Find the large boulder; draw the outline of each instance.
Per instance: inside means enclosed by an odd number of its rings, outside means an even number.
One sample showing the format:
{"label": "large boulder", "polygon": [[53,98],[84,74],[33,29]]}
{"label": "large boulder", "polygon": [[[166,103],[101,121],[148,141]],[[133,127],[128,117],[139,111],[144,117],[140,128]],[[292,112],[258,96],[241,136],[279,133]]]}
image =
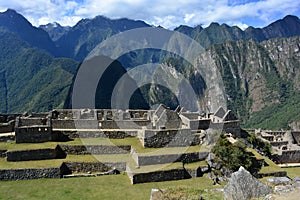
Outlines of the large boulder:
{"label": "large boulder", "polygon": [[257,179],[241,166],[237,172],[233,173],[228,184],[225,186],[224,191],[224,198],[228,200],[244,200],[263,197],[271,193],[272,193],[272,189],[268,186],[264,184]]}

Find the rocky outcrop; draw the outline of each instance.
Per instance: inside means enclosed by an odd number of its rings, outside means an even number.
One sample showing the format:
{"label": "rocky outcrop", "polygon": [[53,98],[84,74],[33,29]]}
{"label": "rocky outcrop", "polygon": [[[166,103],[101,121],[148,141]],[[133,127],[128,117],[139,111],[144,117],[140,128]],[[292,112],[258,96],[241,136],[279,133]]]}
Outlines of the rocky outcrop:
{"label": "rocky outcrop", "polygon": [[229,182],[225,187],[224,190],[224,198],[228,200],[245,200],[255,198],[263,197],[271,193],[272,193],[272,189],[268,186],[264,184],[254,177],[246,170],[241,166],[239,170],[237,172],[233,173]]}

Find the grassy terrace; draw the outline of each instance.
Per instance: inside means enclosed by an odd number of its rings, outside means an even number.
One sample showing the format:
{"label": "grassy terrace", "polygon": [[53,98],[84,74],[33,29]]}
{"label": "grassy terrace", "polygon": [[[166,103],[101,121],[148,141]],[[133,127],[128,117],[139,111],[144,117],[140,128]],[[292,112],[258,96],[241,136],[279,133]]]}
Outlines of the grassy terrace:
{"label": "grassy terrace", "polygon": [[296,176],[300,177],[300,167],[296,167],[282,168],[278,166],[273,162],[269,159],[268,158],[261,155],[254,150],[252,149],[247,149],[251,152],[259,159],[263,158],[265,161],[269,166],[264,166],[260,171],[260,173],[279,172],[277,171],[286,171],[289,177],[291,178],[295,178]]}
{"label": "grassy terrace", "polygon": [[182,147],[160,148],[143,148],[143,147],[140,142],[137,138],[114,139],[96,138],[86,138],[88,139],[83,138],[81,139],[77,138],[72,141],[64,142],[56,142],[34,143],[25,143],[17,144],[14,142],[0,142],[0,149],[5,150],[25,150],[32,149],[51,148],[55,148],[57,144],[72,145],[117,145],[115,146],[122,145],[130,145],[134,148],[137,153],[142,154],[152,155],[165,154],[174,154],[178,153],[191,152],[207,151],[209,150],[205,147],[197,145],[198,146]]}
{"label": "grassy terrace", "polygon": [[[81,139],[77,138],[72,141],[64,142],[54,142],[17,144],[13,141],[14,142],[0,142],[0,149],[11,150],[25,150],[32,149],[51,148],[55,148],[57,144],[72,145],[131,145],[139,154],[144,155],[174,154],[188,152],[193,152],[206,151],[207,149],[203,147],[199,146],[184,147],[164,148],[143,148],[140,142],[137,138],[113,139],[97,138],[93,138]],[[125,162],[129,162],[133,169],[135,169],[135,163],[129,154],[117,154],[113,155],[109,154],[105,154],[101,155],[69,155],[64,159],[57,159],[45,160],[33,161],[11,162],[6,162],[5,158],[0,158],[0,169],[32,168],[49,167],[58,167],[63,162]],[[162,165],[155,165],[147,167],[146,166],[145,171],[153,170],[158,169],[170,169],[182,167],[182,163],[172,163],[174,164]],[[188,164],[184,167],[195,168],[201,164],[205,164],[200,162]],[[139,169],[141,172],[144,168],[144,167]]]}
{"label": "grassy terrace", "polygon": [[131,160],[130,156],[127,154],[118,154],[116,155],[95,155],[97,156],[89,155],[69,155],[64,159],[53,159],[45,160],[29,161],[11,162],[7,162],[5,158],[0,158],[0,169],[9,169],[30,168],[41,168],[58,167],[64,162],[127,162]]}
{"label": "grassy terrace", "polygon": [[264,159],[265,161],[268,165],[269,166],[263,166],[261,170],[258,172],[263,173],[269,173],[274,172],[285,171],[287,170],[283,169],[276,165],[276,164],[266,157],[263,156],[258,153],[253,149],[246,149],[249,151],[254,154],[257,159]]}
{"label": "grassy terrace", "polygon": [[293,178],[298,177],[300,177],[300,167],[291,167],[287,168],[283,168],[281,169],[287,172],[289,177],[293,179]]}

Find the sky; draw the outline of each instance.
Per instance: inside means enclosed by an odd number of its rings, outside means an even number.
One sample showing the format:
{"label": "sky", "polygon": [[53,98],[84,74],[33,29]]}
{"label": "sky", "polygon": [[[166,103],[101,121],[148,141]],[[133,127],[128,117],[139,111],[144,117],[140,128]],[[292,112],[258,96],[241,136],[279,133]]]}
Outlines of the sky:
{"label": "sky", "polygon": [[4,11],[8,8],[14,9],[25,17],[35,26],[37,26],[53,22],[57,22],[64,26],[68,25],[73,27],[80,19],[87,18],[92,18],[98,15],[102,15],[112,19],[123,18],[128,18],[138,20],[142,20],[152,25],[158,26],[158,25],[171,29],[183,25],[194,26],[199,25],[206,27],[212,22],[225,23],[231,26],[236,25],[243,29],[247,28],[248,26],[263,27],[289,14],[292,15],[300,16],[300,0],[0,0],[0,12]]}

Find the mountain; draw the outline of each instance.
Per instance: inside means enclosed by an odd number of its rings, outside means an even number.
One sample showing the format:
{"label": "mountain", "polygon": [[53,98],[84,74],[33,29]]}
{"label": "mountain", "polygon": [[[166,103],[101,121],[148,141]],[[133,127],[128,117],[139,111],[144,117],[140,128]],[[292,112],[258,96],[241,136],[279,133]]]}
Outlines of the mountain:
{"label": "mountain", "polygon": [[257,42],[260,42],[274,38],[291,37],[300,35],[300,21],[298,17],[289,15],[282,19],[278,20],[263,28],[259,28],[249,27],[243,32],[239,27],[235,26],[231,27],[225,24],[211,23],[208,27],[204,29],[198,26],[194,28],[186,26],[180,26],[174,29],[191,37],[201,44],[204,48],[208,48],[215,44],[220,44],[227,41],[244,40],[253,40]]}
{"label": "mountain", "polygon": [[33,47],[34,47],[47,52],[53,55],[55,55],[56,50],[55,45],[47,33],[43,30],[39,28],[34,27],[26,18],[19,14],[14,10],[10,9],[7,10],[7,11],[0,13],[0,29],[4,29],[17,35],[24,41],[26,42]]}
{"label": "mountain", "polygon": [[[215,78],[196,72],[191,65],[214,66],[219,70],[225,88],[226,104],[240,119],[244,127],[269,128],[276,129],[294,127],[300,124],[300,92],[300,57],[299,52],[300,20],[294,16],[288,16],[263,28],[250,27],[243,31],[235,26],[231,27],[225,24],[212,23],[207,28],[180,26],[176,30],[189,36],[205,47],[204,51],[200,52],[194,62],[190,63],[179,57],[165,51],[150,49],[142,49],[129,52],[119,57],[105,72],[99,81],[96,94],[95,103],[96,108],[110,108],[112,96],[116,86],[121,77],[126,78],[118,93],[124,95],[125,88],[130,85],[134,88],[145,80],[149,83],[136,90],[130,101],[130,105],[135,108],[148,108],[162,102],[173,109],[183,101],[191,111],[196,108],[195,101],[185,95],[185,89],[188,84],[194,91],[199,102],[201,109],[207,111],[208,100],[214,92],[209,78]],[[71,107],[72,89],[79,65],[83,65],[99,58],[83,61],[86,57],[99,43],[113,35],[130,29],[150,27],[146,22],[127,19],[120,19],[112,20],[102,16],[98,16],[92,19],[83,19],[72,27],[63,27],[56,23],[48,24],[37,28],[31,25],[24,17],[10,9],[0,14],[0,110],[5,113],[30,111],[35,112],[47,111],[54,108]],[[151,63],[158,64],[160,68],[138,68],[137,66]],[[162,84],[151,84],[158,81]],[[222,101],[216,98],[216,102]]]}
{"label": "mountain", "polygon": [[253,41],[229,41],[219,45],[215,45],[208,49],[202,56],[215,63],[222,75],[228,100],[227,102],[229,109],[232,109],[241,120],[246,127],[267,128],[288,128],[288,124],[294,121],[300,120],[299,98],[300,90],[299,86],[300,82],[299,76],[300,74],[300,37],[272,39],[259,43]]}
{"label": "mountain", "polygon": [[58,40],[58,39],[69,31],[71,27],[67,26],[61,26],[59,23],[55,22],[53,23],[49,23],[45,25],[40,25],[39,28],[40,28],[47,32],[52,40],[54,41]]}
{"label": "mountain", "polygon": [[[87,96],[82,97],[81,93],[85,91],[79,91],[80,95],[76,96],[78,94],[78,90],[85,86],[91,79],[91,75],[87,73],[98,73],[103,75],[99,79],[93,99],[94,103],[93,108],[102,109],[111,109],[111,108],[124,110],[129,108],[134,109],[149,109],[149,106],[145,100],[140,90],[137,86],[135,81],[125,72],[127,72],[124,68],[119,61],[103,56],[95,56],[81,63],[80,67],[87,70],[83,72],[88,74],[85,78],[81,83],[83,83],[79,87],[74,89],[74,81],[73,81],[68,93],[67,98],[64,105],[64,108],[84,108],[88,107],[86,101]],[[129,88],[135,88],[132,95],[128,97],[128,102],[125,101],[128,94]],[[75,104],[74,106],[72,98],[79,98],[75,102],[80,102]],[[119,98],[114,99],[113,95],[117,95]],[[83,74],[76,74],[77,77]],[[75,89],[77,93],[73,94]]]}
{"label": "mountain", "polygon": [[127,30],[138,28],[147,27],[151,26],[142,21],[138,21],[127,19],[126,18],[113,20],[102,16],[98,16],[92,19],[84,19],[80,21],[65,34],[61,37],[55,42],[59,49],[60,56],[72,58],[76,60],[83,61],[90,51],[91,51],[99,44],[104,40],[113,35]]}
{"label": "mountain", "polygon": [[33,47],[24,41],[17,35],[6,30],[0,29],[0,110],[1,113],[19,113],[24,111],[41,112],[55,108],[62,108],[64,104],[69,88],[72,83],[72,79],[78,67],[78,63],[66,58],[54,58],[48,54]]}

